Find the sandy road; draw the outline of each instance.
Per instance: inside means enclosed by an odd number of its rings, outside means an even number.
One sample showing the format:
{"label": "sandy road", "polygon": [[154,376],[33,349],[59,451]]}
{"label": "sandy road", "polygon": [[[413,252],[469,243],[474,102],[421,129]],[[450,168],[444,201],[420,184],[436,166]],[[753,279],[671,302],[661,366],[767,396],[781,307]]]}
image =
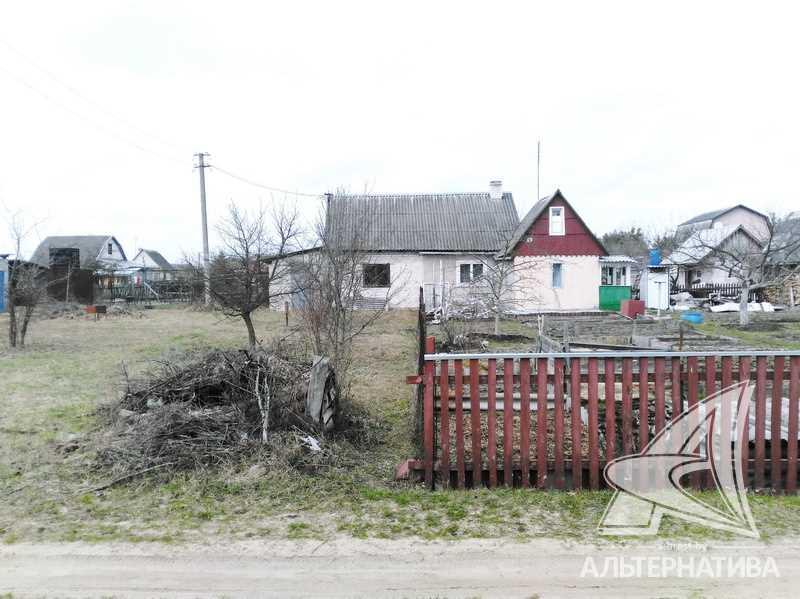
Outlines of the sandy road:
{"label": "sandy road", "polygon": [[684,555],[773,557],[780,571],[780,578],[600,578],[579,576],[588,556],[593,556],[597,563],[610,556],[675,556],[678,551],[654,544],[594,547],[542,540],[522,544],[483,540],[454,542],[386,541],[363,541],[343,538],[327,542],[253,542],[183,547],[151,545],[99,544],[14,545],[0,548],[0,589],[16,597],[282,597],[624,597],[797,597],[800,580],[800,539],[768,545],[751,542],[679,550]]}

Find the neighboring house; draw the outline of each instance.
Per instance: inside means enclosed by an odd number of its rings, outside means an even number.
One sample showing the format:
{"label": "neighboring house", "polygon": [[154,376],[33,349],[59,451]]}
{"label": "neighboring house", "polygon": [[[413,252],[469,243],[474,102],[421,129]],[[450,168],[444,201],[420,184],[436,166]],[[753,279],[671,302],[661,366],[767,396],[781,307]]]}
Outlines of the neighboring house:
{"label": "neighboring house", "polygon": [[77,236],[48,236],[39,244],[32,257],[31,261],[47,268],[68,265],[74,268],[97,270],[98,268],[113,269],[126,261],[126,256],[121,245],[114,236],[106,235],[82,235]]}
{"label": "neighboring house", "polygon": [[676,235],[683,240],[690,237],[692,233],[703,230],[718,228],[733,230],[739,227],[745,228],[754,236],[759,239],[766,239],[769,235],[769,218],[765,215],[746,206],[740,204],[735,206],[701,214],[690,219],[679,225],[676,230]]}
{"label": "neighboring house", "polygon": [[129,261],[127,267],[133,271],[133,276],[137,282],[166,281],[176,279],[176,268],[165,259],[162,254],[154,250],[144,249],[140,249],[134,258]]}
{"label": "neighboring house", "polygon": [[715,253],[729,251],[736,255],[743,255],[761,251],[761,241],[744,225],[734,227],[724,226],[698,230],[692,233],[662,264],[672,269],[672,278],[678,287],[692,287],[712,285],[740,284],[739,280],[730,276],[729,268],[721,264]]}
{"label": "neighboring house", "polygon": [[438,306],[442,297],[472,290],[496,260],[513,260],[515,265],[514,306],[519,311],[530,312],[550,310],[589,310],[598,308],[601,277],[600,258],[608,255],[602,245],[559,190],[538,202],[520,222],[512,194],[503,191],[501,181],[492,181],[488,193],[360,195],[337,195],[329,197],[328,221],[329,233],[360,231],[369,259],[363,270],[364,296],[379,301],[392,288],[390,307],[417,307],[419,287],[423,287],[427,307]]}
{"label": "neighboring house", "polygon": [[712,248],[720,248],[723,244],[740,243],[759,243],[769,237],[770,221],[767,216],[744,205],[740,204],[731,207],[704,213],[694,217],[680,224],[676,230],[676,237],[682,241],[678,248],[664,261],[664,265],[670,267],[669,272],[674,285],[681,287],[686,287],[737,283],[725,269],[716,267],[707,258],[712,252]]}
{"label": "neighboring house", "polygon": [[91,303],[94,299],[94,286],[107,287],[120,284],[121,278],[118,271],[126,263],[126,255],[119,241],[112,235],[80,235],[76,236],[49,236],[42,241],[34,252],[31,261],[49,269],[49,295],[54,298],[64,300],[74,299],[86,303]]}

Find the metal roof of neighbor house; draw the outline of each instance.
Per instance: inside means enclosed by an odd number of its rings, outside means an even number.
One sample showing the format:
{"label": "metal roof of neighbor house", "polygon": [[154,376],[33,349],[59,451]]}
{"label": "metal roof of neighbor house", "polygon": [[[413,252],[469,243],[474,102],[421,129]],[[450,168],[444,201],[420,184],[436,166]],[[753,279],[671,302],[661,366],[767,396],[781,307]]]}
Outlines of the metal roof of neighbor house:
{"label": "metal roof of neighbor house", "polygon": [[173,267],[163,256],[160,252],[154,250],[142,249],[141,248],[141,252],[146,254],[157,264],[159,268],[168,269],[172,269]]}
{"label": "metal roof of neighbor house", "polygon": [[495,252],[504,247],[519,221],[512,194],[505,192],[500,200],[491,198],[488,192],[478,193],[336,195],[331,197],[328,224],[330,237],[335,238],[341,234],[350,235],[357,231],[363,238],[364,249],[368,251],[381,251],[416,252],[423,251],[446,252]]}
{"label": "metal roof of neighbor house", "polygon": [[611,263],[639,263],[636,259],[626,255],[610,255],[606,256],[602,256],[599,258],[600,262]]}
{"label": "metal roof of neighbor house", "polygon": [[77,236],[48,236],[42,241],[32,255],[31,261],[45,267],[50,267],[50,248],[77,248],[80,252],[80,267],[92,266],[97,259],[103,249],[104,244],[111,238],[116,242],[122,253],[123,259],[126,259],[124,251],[118,241],[112,235],[81,235]]}
{"label": "metal roof of neighbor house", "polygon": [[737,208],[741,208],[766,218],[766,216],[742,204],[737,204],[737,205],[722,209],[708,212],[700,214],[678,225],[680,227],[716,219],[717,218]]}
{"label": "metal roof of neighbor house", "polygon": [[760,247],[760,242],[742,225],[735,227],[718,227],[696,231],[677,248],[671,254],[663,263],[674,265],[691,265],[699,263],[734,236],[740,234],[749,238],[753,243],[755,247]]}

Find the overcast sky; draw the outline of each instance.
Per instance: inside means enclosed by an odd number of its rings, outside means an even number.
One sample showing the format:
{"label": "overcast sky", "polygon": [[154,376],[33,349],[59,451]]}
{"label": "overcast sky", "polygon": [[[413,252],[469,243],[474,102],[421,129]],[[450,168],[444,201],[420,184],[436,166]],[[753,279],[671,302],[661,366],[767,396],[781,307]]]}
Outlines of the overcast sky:
{"label": "overcast sky", "polygon": [[[673,225],[699,212],[742,202],[765,212],[800,210],[800,101],[798,8],[768,3],[455,2],[164,2],[77,2],[17,2],[5,5],[0,29],[0,210],[21,213],[29,224],[38,223],[24,247],[29,254],[44,235],[113,233],[131,258],[137,247],[159,249],[172,261],[201,248],[198,173],[192,169],[192,153],[211,152],[211,163],[265,185],[318,195],[341,186],[380,193],[486,191],[490,179],[502,179],[523,215],[536,199],[536,144],[542,139],[541,193],[560,188],[596,233],[636,224],[647,228]],[[250,186],[210,169],[207,174],[210,223],[217,222],[229,200],[248,206],[296,199]],[[11,251],[7,227],[1,226],[0,251]],[[309,214],[318,200],[302,196],[296,198]]]}

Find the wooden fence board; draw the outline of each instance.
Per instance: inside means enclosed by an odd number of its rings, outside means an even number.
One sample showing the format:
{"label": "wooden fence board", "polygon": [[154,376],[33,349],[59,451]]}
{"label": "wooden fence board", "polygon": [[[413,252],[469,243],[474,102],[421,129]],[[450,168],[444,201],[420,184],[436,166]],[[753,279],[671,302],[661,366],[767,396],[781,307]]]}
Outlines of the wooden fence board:
{"label": "wooden fence board", "polygon": [[[699,377],[698,358],[690,356],[687,360],[687,409],[691,409],[699,402]],[[689,416],[690,428],[693,431],[699,424],[699,415],[695,409]],[[700,472],[696,471],[690,475],[691,484],[693,488],[700,489]],[[692,452],[697,449],[690,446],[689,451]]]}
{"label": "wooden fence board", "polygon": [[554,481],[556,489],[564,489],[564,397],[563,393],[564,389],[564,368],[565,360],[556,358],[554,368],[554,446],[555,470],[554,475],[555,479]]}
{"label": "wooden fence board", "polygon": [[537,421],[536,444],[537,472],[537,488],[544,488],[547,478],[547,424],[546,420],[547,414],[547,374],[548,362],[546,358],[541,358],[537,360]]}
{"label": "wooden fence board", "polygon": [[456,453],[457,477],[457,486],[460,490],[465,488],[465,461],[463,403],[463,360],[454,360],[455,384],[455,431]]}
{"label": "wooden fence board", "polygon": [[665,394],[665,358],[656,357],[654,360],[654,393],[655,413],[654,422],[656,435],[664,429],[666,421]]}
{"label": "wooden fence board", "polygon": [[786,493],[795,493],[797,488],[798,454],[798,403],[800,403],[800,357],[792,357],[790,364],[791,379],[789,391],[788,430],[788,435],[787,458],[788,462],[786,482]]}
{"label": "wooden fence board", "polygon": [[[747,482],[748,477],[749,451],[749,425],[745,427],[745,437],[741,443],[741,456],[743,473]],[[740,358],[738,372],[738,381],[741,383],[750,381],[751,375],[751,361],[749,357],[744,356]],[[748,403],[746,410],[744,414],[746,421],[749,421],[750,409],[750,403]]]}
{"label": "wooden fence board", "polygon": [[531,370],[530,359],[523,357],[520,361],[520,429],[521,477],[522,475],[521,483],[524,488],[528,488],[530,484],[530,436],[531,422],[530,417],[531,379]]}
{"label": "wooden fence board", "polygon": [[766,405],[767,365],[767,361],[765,357],[758,357],[756,363],[756,376],[755,435],[755,467],[754,484],[757,490],[764,488],[765,477],[764,468],[765,446]]}
{"label": "wooden fence board", "polygon": [[771,466],[771,482],[770,486],[774,490],[782,489],[780,464],[781,456],[781,444],[780,439],[783,390],[783,384],[784,357],[777,355],[774,359],[774,373],[772,395],[770,426]]}
{"label": "wooden fence board", "polygon": [[449,408],[449,388],[448,361],[444,360],[440,362],[440,437],[440,473],[442,488],[449,488],[450,466],[450,442],[449,425],[450,421]]}
{"label": "wooden fence board", "polygon": [[616,361],[613,359],[604,359],[604,369],[605,375],[604,382],[605,428],[606,452],[605,457],[606,461],[612,461],[616,456],[616,390],[614,373],[616,368]]}
{"label": "wooden fence board", "polygon": [[514,361],[511,359],[504,359],[504,372],[503,389],[504,393],[503,436],[504,480],[505,485],[511,487],[513,483],[513,471],[512,467],[513,449],[513,418],[514,414],[513,407],[513,379]]}
{"label": "wooden fence board", "polygon": [[[434,421],[433,417],[434,407],[434,380],[435,362],[430,361],[426,361],[425,366],[425,382],[423,414],[423,433],[424,455],[425,483],[427,488],[432,489],[434,484],[433,477],[434,447]],[[430,353],[435,351],[435,341],[433,337],[427,337],[426,342],[426,352]]]}
{"label": "wooden fence board", "polygon": [[588,358],[588,372],[589,376],[588,391],[588,414],[589,424],[588,429],[589,437],[588,441],[590,465],[590,488],[594,490],[599,489],[599,459],[598,410],[598,363],[596,358]]}
{"label": "wooden fence board", "polygon": [[573,488],[578,489],[582,488],[582,455],[581,430],[582,426],[581,417],[581,359],[572,359],[570,363],[570,371],[571,377],[570,390],[571,412],[572,454],[572,474]]}
{"label": "wooden fence board", "polygon": [[[716,391],[717,370],[716,367],[716,358],[712,356],[707,356],[705,359],[705,398],[711,397]],[[713,475],[710,469],[702,473],[702,485],[704,489],[711,489],[716,487],[713,479]]]}
{"label": "wooden fence board", "polygon": [[497,451],[496,434],[496,359],[490,358],[488,361],[488,418],[487,453],[489,476],[489,488],[495,488],[497,484],[497,460],[496,455]]}
{"label": "wooden fence board", "polygon": [[622,451],[622,455],[629,455],[633,453],[633,434],[632,430],[633,420],[632,397],[632,382],[633,378],[632,361],[630,358],[622,358],[622,387],[621,391],[622,399],[621,407]]}
{"label": "wooden fence board", "polygon": [[472,466],[472,484],[474,488],[480,487],[482,483],[482,456],[481,452],[482,442],[480,401],[479,390],[479,360],[475,359],[471,359],[469,368],[470,382],[470,415],[472,456],[471,454]]}

